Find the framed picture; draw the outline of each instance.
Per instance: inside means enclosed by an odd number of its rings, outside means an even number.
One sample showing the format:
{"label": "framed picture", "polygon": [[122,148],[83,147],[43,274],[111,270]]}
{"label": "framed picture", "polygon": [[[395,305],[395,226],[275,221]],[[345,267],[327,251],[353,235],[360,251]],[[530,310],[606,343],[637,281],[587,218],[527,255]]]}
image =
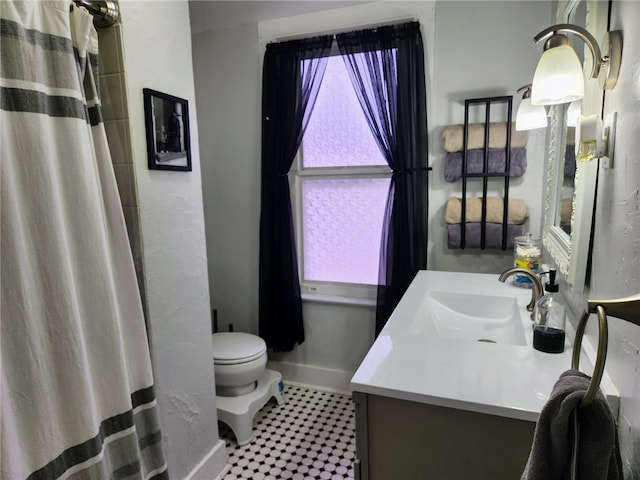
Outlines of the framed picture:
{"label": "framed picture", "polygon": [[148,158],[148,169],[183,171],[192,171],[190,148],[188,101],[168,94],[146,88],[143,89]]}

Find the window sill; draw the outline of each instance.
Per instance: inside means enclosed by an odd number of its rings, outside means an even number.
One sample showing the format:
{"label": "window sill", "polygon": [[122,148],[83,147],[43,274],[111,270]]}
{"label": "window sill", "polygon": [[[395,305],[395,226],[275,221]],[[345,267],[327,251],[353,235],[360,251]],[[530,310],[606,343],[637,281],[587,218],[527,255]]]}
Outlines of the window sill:
{"label": "window sill", "polygon": [[324,295],[307,293],[303,293],[301,296],[303,303],[319,303],[339,305],[345,305],[367,307],[376,307],[376,300],[374,299],[357,298],[353,297],[335,296]]}

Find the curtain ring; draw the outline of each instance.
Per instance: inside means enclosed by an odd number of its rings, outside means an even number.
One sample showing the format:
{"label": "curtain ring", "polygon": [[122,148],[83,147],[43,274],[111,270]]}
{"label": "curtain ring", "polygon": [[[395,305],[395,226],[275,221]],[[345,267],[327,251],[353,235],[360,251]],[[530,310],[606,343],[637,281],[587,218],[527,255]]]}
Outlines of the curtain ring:
{"label": "curtain ring", "polygon": [[[608,330],[606,312],[603,306],[597,304],[596,309],[599,322],[599,337],[597,354],[592,377],[587,391],[584,398],[580,402],[580,407],[586,407],[591,404],[599,388],[604,371],[606,360],[608,340]],[[580,320],[576,332],[576,336],[573,348],[571,367],[575,370],[579,370],[579,363],[582,340],[588,319],[590,315],[588,311],[585,311]]]}

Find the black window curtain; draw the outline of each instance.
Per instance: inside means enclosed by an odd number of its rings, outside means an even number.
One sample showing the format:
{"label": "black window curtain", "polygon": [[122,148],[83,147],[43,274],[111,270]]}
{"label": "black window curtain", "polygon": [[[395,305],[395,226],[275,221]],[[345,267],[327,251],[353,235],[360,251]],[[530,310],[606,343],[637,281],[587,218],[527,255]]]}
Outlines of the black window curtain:
{"label": "black window curtain", "polygon": [[336,40],[371,130],[392,171],[392,175],[383,225],[376,318],[376,336],[380,332],[418,271],[426,268],[428,150],[424,60],[423,44],[418,21],[404,24],[388,26],[336,35]]}
{"label": "black window curtain", "polygon": [[304,342],[302,310],[294,229],[288,174],[300,144],[313,107],[326,66],[333,36],[322,36],[309,39],[267,44],[263,68],[262,113],[262,152],[259,281],[259,334],[273,351],[291,351],[296,343]]}

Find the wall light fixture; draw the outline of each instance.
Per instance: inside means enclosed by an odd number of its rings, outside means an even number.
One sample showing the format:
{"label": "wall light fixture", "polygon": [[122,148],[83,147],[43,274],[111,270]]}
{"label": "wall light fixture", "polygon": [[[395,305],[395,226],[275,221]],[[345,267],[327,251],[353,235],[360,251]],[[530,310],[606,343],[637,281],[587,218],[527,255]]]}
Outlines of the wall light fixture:
{"label": "wall light fixture", "polygon": [[530,96],[531,94],[531,84],[529,84],[519,88],[516,92],[523,92],[522,99],[519,105],[516,116],[516,131],[531,130],[541,128],[545,128],[547,125],[547,113],[545,107],[541,105],[532,105]]}
{"label": "wall light fixture", "polygon": [[593,63],[591,77],[598,78],[600,87],[604,89],[610,89],[614,87],[618,77],[622,52],[622,34],[619,30],[607,32],[604,37],[602,45],[606,55],[602,56],[601,50],[595,38],[584,28],[570,24],[559,24],[547,28],[533,38],[536,43],[545,40],[544,52],[537,66],[532,84],[531,101],[532,105],[552,105],[571,102],[583,98],[584,94],[584,78],[580,62],[570,43],[569,38],[563,33],[571,33],[583,40],[588,47],[593,57]]}

